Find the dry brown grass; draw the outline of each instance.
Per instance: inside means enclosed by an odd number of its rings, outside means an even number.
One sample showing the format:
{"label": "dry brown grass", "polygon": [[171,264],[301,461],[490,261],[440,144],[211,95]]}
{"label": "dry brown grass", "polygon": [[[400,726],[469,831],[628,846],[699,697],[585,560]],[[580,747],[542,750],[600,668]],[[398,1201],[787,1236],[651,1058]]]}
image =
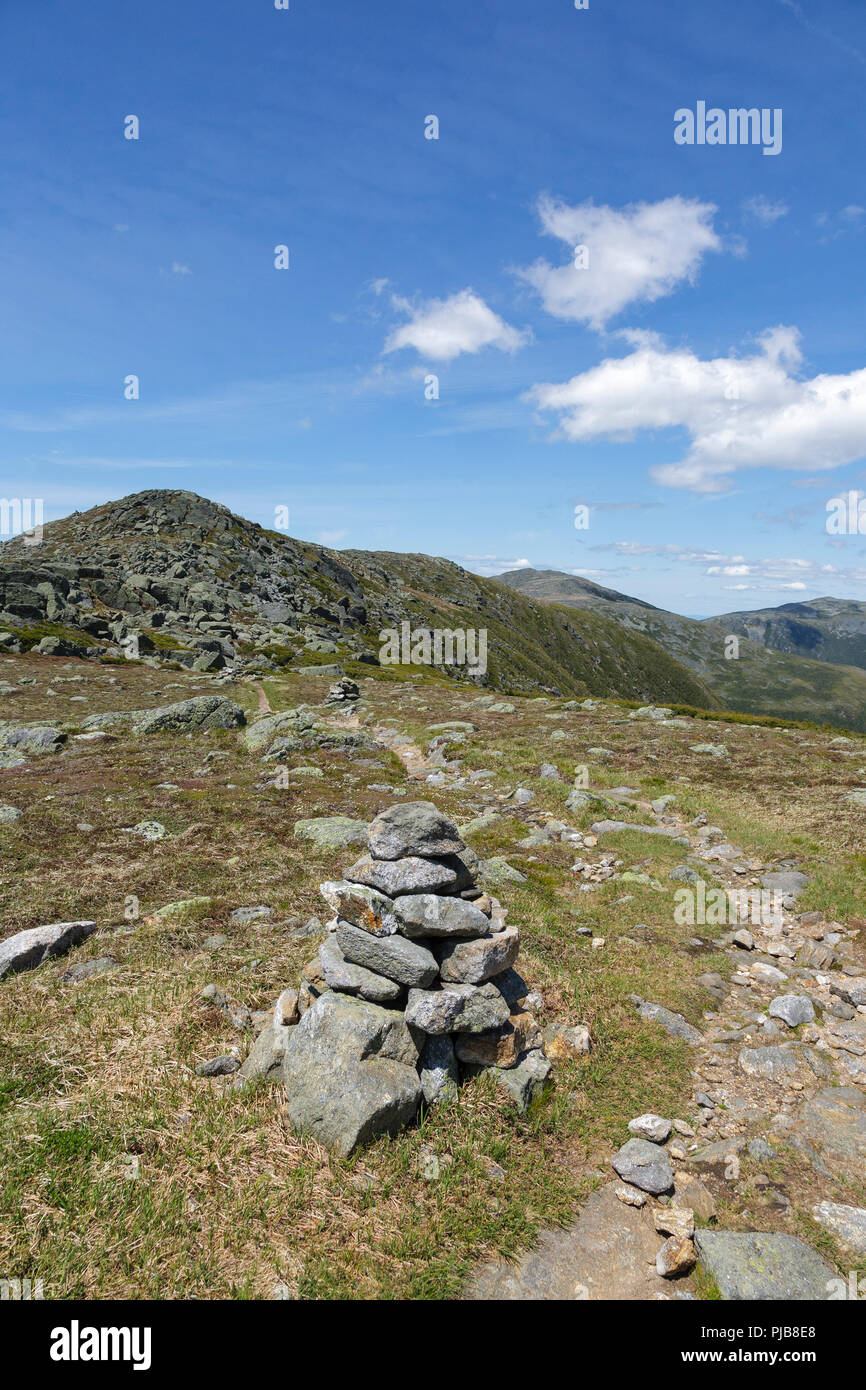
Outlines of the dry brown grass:
{"label": "dry brown grass", "polygon": [[[48,1297],[274,1297],[281,1286],[297,1297],[454,1297],[472,1261],[526,1245],[541,1224],[567,1220],[634,1115],[650,1108],[689,1118],[691,1052],[635,1016],[629,993],[655,998],[699,1023],[707,1000],[695,977],[724,961],[687,950],[688,930],[673,925],[669,896],[641,885],[609,885],[592,895],[579,894],[564,846],[519,851],[514,845],[540,808],[562,815],[567,786],[534,779],[543,759],[569,773],[585,760],[599,783],[675,792],[684,810],[703,809],[748,848],[760,844],[765,857],[792,853],[815,878],[814,894],[846,911],[863,887],[858,811],[841,800],[854,762],[830,750],[828,737],[702,724],[638,734],[617,705],[548,722],[560,703],[514,699],[515,715],[493,715],[445,682],[363,682],[363,712],[371,723],[390,718],[426,747],[429,723],[468,718],[478,731],[455,751],[467,768],[493,768],[491,783],[458,793],[436,789],[432,798],[461,822],[498,802],[484,800],[523,781],[537,792],[528,811],[511,812],[474,844],[482,854],[505,853],[529,882],[500,892],[524,932],[523,972],[546,996],[544,1018],[590,1024],[596,1047],[589,1061],[560,1066],[552,1096],[530,1117],[516,1116],[487,1078],[464,1086],[459,1103],[344,1163],[287,1130],[278,1087],[238,1093],[194,1076],[197,1062],[248,1042],[199,995],[212,982],[252,1010],[267,1007],[313,953],[318,939],[298,939],[292,928],[324,910],[316,888],[354,858],[353,852],[322,854],[292,836],[295,819],[338,813],[368,819],[394,799],[367,784],[406,785],[398,760],[386,751],[357,758],[319,750],[288,761],[321,768],[324,775],[279,791],[261,785],[263,767],[230,733],[134,740],[124,733],[0,774],[0,799],[23,809],[22,820],[1,829],[3,934],[50,920],[93,916],[100,929],[73,957],[116,956],[117,970],[79,985],[61,980],[71,960],[54,962],[0,985],[0,1271],[43,1278]],[[35,675],[41,683],[7,699],[8,717],[82,719],[82,712],[163,703],[211,688],[206,681],[127,664],[120,687],[104,684],[105,668],[28,656],[0,669]],[[621,856],[664,882],[682,848],[624,838]],[[327,678],[288,676],[264,682],[274,709],[322,699]],[[144,920],[168,902],[201,894],[215,900],[204,914],[182,922]],[[231,909],[263,902],[275,909],[272,924],[233,924]],[[170,838],[149,845],[122,830],[148,818],[163,822]],[[689,742],[726,742],[732,756],[723,762],[690,753]],[[419,1165],[426,1144],[444,1161],[438,1183],[424,1182]],[[86,676],[45,696],[47,671]],[[594,952],[576,927],[595,926],[608,945]],[[651,944],[627,939],[637,921],[654,928]],[[259,693],[245,686],[226,691],[254,710]],[[615,757],[596,763],[585,751],[596,744],[614,749]],[[230,938],[220,952],[202,949],[215,932]],[[503,1183],[488,1176],[491,1160],[506,1170]],[[141,911],[134,921],[124,915],[134,895]],[[68,693],[85,693],[88,704],[69,704]]]}

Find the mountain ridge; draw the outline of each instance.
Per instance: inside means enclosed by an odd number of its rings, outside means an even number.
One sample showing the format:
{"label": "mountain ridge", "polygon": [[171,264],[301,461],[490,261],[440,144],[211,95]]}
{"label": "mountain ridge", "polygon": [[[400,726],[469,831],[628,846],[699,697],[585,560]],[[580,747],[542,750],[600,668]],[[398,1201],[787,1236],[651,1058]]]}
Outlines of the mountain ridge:
{"label": "mountain ridge", "polygon": [[[43,651],[116,659],[127,653],[130,640],[145,661],[173,661],[199,670],[253,673],[292,663],[373,668],[378,664],[379,634],[407,621],[414,627],[488,629],[489,665],[480,682],[506,691],[595,695],[706,706],[715,699],[708,687],[643,633],[626,634],[605,615],[554,610],[443,559],[387,552],[337,551],[269,530],[189,491],[156,489],[139,493],[45,524],[40,545],[28,545],[23,536],[4,543],[0,555],[0,640],[14,651],[36,645]],[[471,678],[462,667],[436,668],[459,681]]]}
{"label": "mountain ridge", "polygon": [[[784,646],[785,618],[772,620],[746,613],[694,620],[563,572],[522,568],[499,575],[499,581],[545,603],[608,615],[626,629],[647,634],[692,671],[715,692],[718,707],[726,705],[740,712],[836,724],[862,731],[866,728],[866,672],[857,660],[833,662],[807,655],[792,641]],[[847,647],[838,633],[834,650],[860,657],[859,633]],[[726,657],[729,636],[739,637],[739,655],[733,660]],[[827,603],[849,609],[856,601],[815,599],[809,607]],[[817,632],[808,638],[813,648],[828,647],[830,639]],[[861,608],[864,634],[862,660],[866,667],[866,603]],[[763,614],[775,614],[778,610],[763,610]]]}

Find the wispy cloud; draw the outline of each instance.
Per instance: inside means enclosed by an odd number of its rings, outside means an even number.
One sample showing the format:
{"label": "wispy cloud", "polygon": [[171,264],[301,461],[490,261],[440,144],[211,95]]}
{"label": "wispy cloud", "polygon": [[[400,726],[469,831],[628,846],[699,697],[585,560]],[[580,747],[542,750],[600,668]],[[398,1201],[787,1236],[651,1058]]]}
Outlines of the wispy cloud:
{"label": "wispy cloud", "polygon": [[792,13],[803,26],[811,32],[827,40],[862,64],[866,65],[866,57],[861,50],[852,45],[845,39],[841,38],[832,31],[823,26],[816,24],[807,14],[799,0],[779,0],[780,4]]}
{"label": "wispy cloud", "polygon": [[[840,585],[861,586],[866,579],[866,567],[829,564],[802,557],[770,557],[752,558],[742,554],[692,548],[669,543],[612,542],[591,547],[595,552],[609,552],[625,557],[658,558],[700,570],[705,577],[713,579],[737,579],[737,585],[723,585],[722,588],[777,590],[782,591],[811,589],[821,591]],[[593,578],[601,571],[592,571]]]}
{"label": "wispy cloud", "polygon": [[770,226],[788,214],[789,210],[788,206],[781,201],[773,202],[761,194],[745,201],[743,208],[745,215],[765,226]]}

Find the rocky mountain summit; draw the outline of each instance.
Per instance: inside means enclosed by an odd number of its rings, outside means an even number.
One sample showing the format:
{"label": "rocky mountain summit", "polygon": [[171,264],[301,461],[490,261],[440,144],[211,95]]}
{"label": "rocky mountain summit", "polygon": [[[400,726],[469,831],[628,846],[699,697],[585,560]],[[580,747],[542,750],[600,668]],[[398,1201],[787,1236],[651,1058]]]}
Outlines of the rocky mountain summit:
{"label": "rocky mountain summit", "polygon": [[355,551],[337,552],[268,530],[188,491],[146,491],[46,525],[38,546],[19,536],[0,547],[0,646],[17,653],[34,647],[47,654],[120,660],[131,656],[153,664],[173,664],[203,672],[249,673],[323,667],[335,678],[378,664],[382,630],[487,630],[490,661],[484,671],[458,664],[440,664],[439,672],[479,685],[570,695],[608,694],[709,705],[713,698],[707,688],[643,634],[628,634],[602,617],[554,612],[441,558]]}

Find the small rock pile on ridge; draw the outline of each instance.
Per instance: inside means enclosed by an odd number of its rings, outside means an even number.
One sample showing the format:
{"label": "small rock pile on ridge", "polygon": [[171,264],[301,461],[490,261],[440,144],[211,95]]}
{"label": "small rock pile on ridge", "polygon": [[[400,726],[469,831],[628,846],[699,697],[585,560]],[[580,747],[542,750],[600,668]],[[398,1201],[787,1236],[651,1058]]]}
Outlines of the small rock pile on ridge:
{"label": "small rock pile on ridge", "polygon": [[455,826],[428,801],[393,806],[371,822],[368,834],[369,853],[345,871],[344,880],[322,883],[321,892],[334,914],[317,957],[306,966],[298,997],[300,1022],[286,1032],[283,1073],[292,1125],[345,1154],[382,1133],[394,1134],[414,1119],[423,1101],[430,1105],[453,1096],[461,1079],[489,1066],[514,1101],[525,1110],[547,1081],[551,1067],[542,1050],[542,1035],[527,1007],[529,988],[514,968],[520,942],[518,927],[506,925],[504,908],[476,886],[477,858],[460,838]]}

